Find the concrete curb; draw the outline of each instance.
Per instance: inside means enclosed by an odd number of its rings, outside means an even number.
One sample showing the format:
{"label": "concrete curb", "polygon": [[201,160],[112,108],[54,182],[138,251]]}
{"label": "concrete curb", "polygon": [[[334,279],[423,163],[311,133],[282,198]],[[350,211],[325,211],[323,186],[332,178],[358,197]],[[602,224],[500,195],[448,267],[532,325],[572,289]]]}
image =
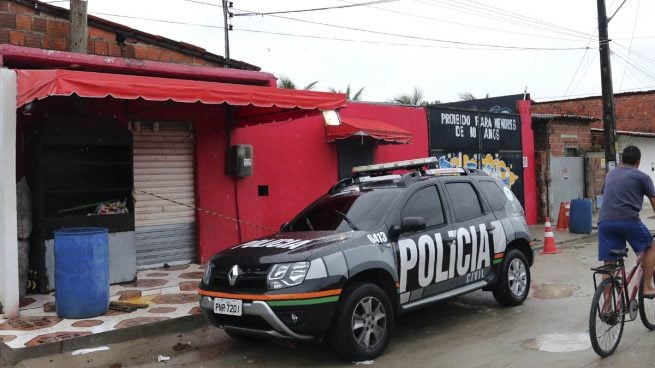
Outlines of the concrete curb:
{"label": "concrete curb", "polygon": [[143,325],[108,331],[102,333],[89,335],[36,346],[17,349],[13,349],[4,344],[0,343],[0,367],[15,365],[24,360],[39,357],[67,352],[79,349],[99,346],[123,341],[155,336],[171,332],[187,332],[205,326],[207,322],[202,314],[196,314],[177,318],[173,318],[166,320]]}
{"label": "concrete curb", "polygon": [[[557,247],[565,249],[572,243],[573,243],[589,239],[589,238],[593,238],[597,236],[597,232],[592,231],[592,233],[588,234],[582,234],[574,238],[567,239],[558,241],[556,241]],[[543,250],[543,239],[539,239],[535,240],[541,244],[537,245],[533,245],[532,248],[534,251]]]}

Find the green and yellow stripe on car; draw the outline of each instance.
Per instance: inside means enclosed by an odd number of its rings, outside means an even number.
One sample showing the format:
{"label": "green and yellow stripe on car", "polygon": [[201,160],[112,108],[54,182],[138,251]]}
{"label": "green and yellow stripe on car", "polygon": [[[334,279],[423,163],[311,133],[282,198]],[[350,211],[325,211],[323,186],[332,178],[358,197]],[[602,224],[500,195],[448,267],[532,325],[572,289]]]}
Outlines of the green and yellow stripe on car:
{"label": "green and yellow stripe on car", "polygon": [[281,294],[240,294],[210,291],[198,289],[198,294],[205,296],[252,301],[265,301],[270,307],[295,306],[312,305],[326,303],[337,302],[341,293],[342,289],[335,289],[315,292],[303,293]]}

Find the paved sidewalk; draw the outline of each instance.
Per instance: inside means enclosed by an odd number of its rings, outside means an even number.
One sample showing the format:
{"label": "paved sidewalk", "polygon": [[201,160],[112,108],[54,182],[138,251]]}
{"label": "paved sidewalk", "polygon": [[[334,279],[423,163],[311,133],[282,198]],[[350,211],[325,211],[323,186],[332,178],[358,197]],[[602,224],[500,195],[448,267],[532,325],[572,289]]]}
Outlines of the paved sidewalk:
{"label": "paved sidewalk", "polygon": [[84,319],[65,319],[58,317],[54,309],[54,293],[46,294],[29,294],[21,300],[20,317],[13,319],[0,319],[0,367],[18,362],[28,357],[34,357],[83,348],[89,348],[115,341],[126,340],[174,330],[181,332],[185,330],[185,326],[190,329],[198,327],[205,323],[198,305],[197,286],[204,271],[198,263],[143,271],[139,271],[134,282],[110,285],[110,301],[119,301],[146,306],[132,311],[120,311],[111,309],[103,315]]}
{"label": "paved sidewalk", "polygon": [[[552,223],[551,225],[555,240],[557,246],[568,243],[592,237],[597,235],[597,213],[594,213],[592,219],[592,231],[588,234],[579,234],[571,233],[567,230],[556,230],[556,223]],[[651,232],[655,233],[655,213],[649,203],[644,203],[641,213],[641,217],[642,221]],[[545,230],[544,224],[529,225],[531,235],[534,239],[533,249],[542,249]]]}

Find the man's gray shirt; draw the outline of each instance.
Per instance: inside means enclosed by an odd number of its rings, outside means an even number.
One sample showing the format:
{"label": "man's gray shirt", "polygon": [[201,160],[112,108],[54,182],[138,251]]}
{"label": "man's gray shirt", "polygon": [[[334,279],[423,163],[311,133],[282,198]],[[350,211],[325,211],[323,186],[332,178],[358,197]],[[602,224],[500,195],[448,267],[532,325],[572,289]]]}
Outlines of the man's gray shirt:
{"label": "man's gray shirt", "polygon": [[622,166],[611,171],[606,177],[603,190],[603,196],[601,208],[599,212],[599,221],[640,221],[639,214],[642,207],[644,196],[655,197],[655,188],[651,179],[648,175],[632,167]]}

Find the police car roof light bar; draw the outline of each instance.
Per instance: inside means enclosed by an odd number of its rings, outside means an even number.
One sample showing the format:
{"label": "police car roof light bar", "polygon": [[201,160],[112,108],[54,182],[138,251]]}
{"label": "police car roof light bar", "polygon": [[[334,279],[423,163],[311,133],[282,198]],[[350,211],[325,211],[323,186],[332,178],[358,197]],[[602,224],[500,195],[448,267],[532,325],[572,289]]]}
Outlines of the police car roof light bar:
{"label": "police car roof light bar", "polygon": [[426,166],[436,166],[438,163],[438,159],[435,157],[428,157],[426,158],[393,162],[355,167],[352,169],[352,173],[356,175],[361,174],[367,173],[382,172],[394,170],[400,170],[404,169],[407,170],[419,168]]}
{"label": "police car roof light bar", "polygon": [[454,167],[456,168],[442,168],[436,169],[426,170],[426,174],[429,175],[441,176],[450,175],[467,175],[468,173],[466,169],[460,168]]}
{"label": "police car roof light bar", "polygon": [[374,176],[376,177],[366,176],[362,176],[355,179],[355,183],[371,183],[376,182],[391,181],[395,181],[401,179],[401,175],[389,174],[391,175]]}

